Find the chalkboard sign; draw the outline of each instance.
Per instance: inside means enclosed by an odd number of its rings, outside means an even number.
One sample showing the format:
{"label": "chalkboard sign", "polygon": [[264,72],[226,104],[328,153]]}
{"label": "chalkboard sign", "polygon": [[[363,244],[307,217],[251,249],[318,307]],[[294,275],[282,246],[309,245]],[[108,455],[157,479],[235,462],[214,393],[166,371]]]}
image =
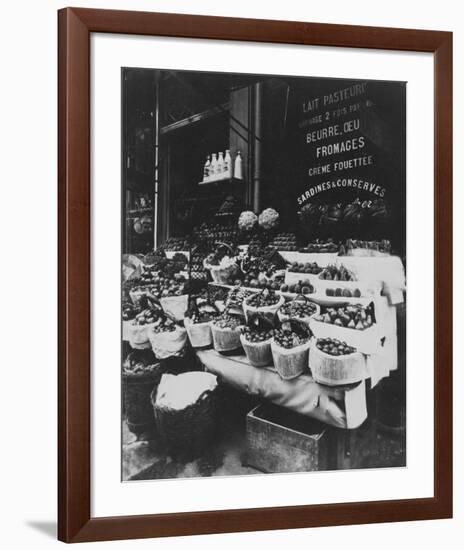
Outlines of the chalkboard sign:
{"label": "chalkboard sign", "polygon": [[399,82],[306,78],[292,80],[289,85],[287,122],[286,126],[287,176],[292,183],[289,190],[295,208],[299,213],[301,221],[314,233],[319,227],[322,234],[344,237],[404,239],[406,186],[405,175],[406,83]]}

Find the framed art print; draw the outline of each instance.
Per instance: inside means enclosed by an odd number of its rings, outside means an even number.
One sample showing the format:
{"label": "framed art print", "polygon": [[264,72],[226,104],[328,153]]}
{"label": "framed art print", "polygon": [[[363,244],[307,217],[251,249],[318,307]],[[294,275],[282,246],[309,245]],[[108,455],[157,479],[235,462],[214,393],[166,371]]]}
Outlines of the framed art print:
{"label": "framed art print", "polygon": [[452,514],[452,376],[451,372],[452,152],[451,33],[444,32],[69,8],[59,11],[59,539],[70,542],[441,518]]}

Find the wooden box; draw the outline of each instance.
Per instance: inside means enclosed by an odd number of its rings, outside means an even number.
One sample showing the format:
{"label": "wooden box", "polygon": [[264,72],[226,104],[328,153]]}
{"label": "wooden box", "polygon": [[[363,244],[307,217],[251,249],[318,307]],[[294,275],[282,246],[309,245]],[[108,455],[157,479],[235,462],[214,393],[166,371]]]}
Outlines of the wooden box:
{"label": "wooden box", "polygon": [[306,472],[327,469],[327,439],[326,426],[314,419],[301,415],[278,406],[266,403],[258,406],[248,413],[246,424],[247,446],[246,465],[267,473]]}

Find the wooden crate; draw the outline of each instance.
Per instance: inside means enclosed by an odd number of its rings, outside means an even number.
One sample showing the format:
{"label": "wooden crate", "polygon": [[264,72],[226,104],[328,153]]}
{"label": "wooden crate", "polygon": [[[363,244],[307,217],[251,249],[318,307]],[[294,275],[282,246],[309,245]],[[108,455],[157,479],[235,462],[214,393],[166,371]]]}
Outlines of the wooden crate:
{"label": "wooden crate", "polygon": [[316,420],[274,405],[265,403],[258,406],[248,413],[246,423],[247,444],[246,465],[267,473],[302,472],[314,471],[327,469],[327,436],[325,426]]}

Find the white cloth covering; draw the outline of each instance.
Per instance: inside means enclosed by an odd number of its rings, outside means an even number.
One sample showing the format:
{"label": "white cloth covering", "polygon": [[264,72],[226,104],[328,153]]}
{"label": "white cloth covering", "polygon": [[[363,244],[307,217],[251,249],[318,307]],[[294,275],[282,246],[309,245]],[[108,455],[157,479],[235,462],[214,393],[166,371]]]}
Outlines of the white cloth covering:
{"label": "white cloth covering", "polygon": [[167,374],[163,374],[157,391],[156,400],[157,407],[175,410],[181,410],[197,402],[201,395],[207,391],[212,391],[217,385],[217,379],[215,375],[205,372],[188,372],[177,375]]}

